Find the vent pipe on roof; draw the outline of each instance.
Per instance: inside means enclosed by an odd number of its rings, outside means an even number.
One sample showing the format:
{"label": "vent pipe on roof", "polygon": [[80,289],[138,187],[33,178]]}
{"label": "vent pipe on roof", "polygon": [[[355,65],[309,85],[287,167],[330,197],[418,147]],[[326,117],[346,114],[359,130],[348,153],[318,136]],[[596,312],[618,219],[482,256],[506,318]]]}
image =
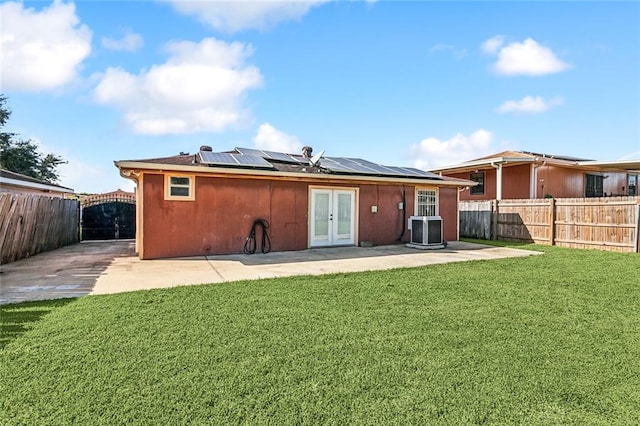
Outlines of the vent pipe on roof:
{"label": "vent pipe on roof", "polygon": [[203,151],[212,152],[212,147],[207,145],[203,145],[200,147],[200,151]]}
{"label": "vent pipe on roof", "polygon": [[302,149],[302,154],[304,158],[311,158],[312,156],[313,148],[309,146],[304,146]]}

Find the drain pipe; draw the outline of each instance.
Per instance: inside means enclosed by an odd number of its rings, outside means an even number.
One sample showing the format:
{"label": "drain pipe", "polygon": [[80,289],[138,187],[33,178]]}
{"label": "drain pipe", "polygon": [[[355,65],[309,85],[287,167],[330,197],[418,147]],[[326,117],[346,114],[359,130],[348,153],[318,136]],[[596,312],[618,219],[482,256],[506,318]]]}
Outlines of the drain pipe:
{"label": "drain pipe", "polygon": [[538,197],[537,189],[538,177],[538,168],[541,167],[546,166],[546,161],[543,156],[542,162],[540,162],[541,158],[536,156],[535,161],[532,165],[532,174],[531,172],[532,177],[530,185],[530,197],[537,199]]}
{"label": "drain pipe", "polygon": [[502,162],[497,162],[492,161],[491,166],[496,169],[496,199],[501,201],[502,197]]}

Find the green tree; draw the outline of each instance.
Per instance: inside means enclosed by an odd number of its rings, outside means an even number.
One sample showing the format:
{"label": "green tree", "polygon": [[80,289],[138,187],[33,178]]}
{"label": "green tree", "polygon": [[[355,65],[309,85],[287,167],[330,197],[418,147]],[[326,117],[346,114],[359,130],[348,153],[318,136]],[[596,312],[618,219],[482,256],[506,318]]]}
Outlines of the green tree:
{"label": "green tree", "polygon": [[8,120],[11,114],[11,110],[6,106],[7,97],[0,94],[0,131],[0,166],[1,168],[56,184],[59,180],[58,166],[65,163],[64,159],[58,155],[52,154],[43,155],[40,151],[35,141],[20,139],[15,133],[5,132],[4,127]]}

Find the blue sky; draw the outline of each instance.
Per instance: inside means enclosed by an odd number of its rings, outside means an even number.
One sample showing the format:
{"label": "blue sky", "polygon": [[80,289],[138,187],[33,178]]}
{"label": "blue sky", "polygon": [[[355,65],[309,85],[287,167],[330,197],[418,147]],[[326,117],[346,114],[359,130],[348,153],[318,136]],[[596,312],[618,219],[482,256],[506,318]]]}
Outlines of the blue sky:
{"label": "blue sky", "polygon": [[120,177],[112,161],[175,155],[182,151],[193,153],[206,144],[221,152],[239,146],[298,152],[304,144],[332,156],[360,157],[383,164],[416,166],[425,169],[452,164],[509,149],[604,160],[640,158],[640,2],[329,2],[317,1],[275,2],[165,1],[4,2],[0,6],[2,23],[0,85],[13,112],[7,129],[38,141],[43,151],[61,154],[69,163],[61,168],[61,183],[80,192],[102,192],[133,187],[131,182]]}

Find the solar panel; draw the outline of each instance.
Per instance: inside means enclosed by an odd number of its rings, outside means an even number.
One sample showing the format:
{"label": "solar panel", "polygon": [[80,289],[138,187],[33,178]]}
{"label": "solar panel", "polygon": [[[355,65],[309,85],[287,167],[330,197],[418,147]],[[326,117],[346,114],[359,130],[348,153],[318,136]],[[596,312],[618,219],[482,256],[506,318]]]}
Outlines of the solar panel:
{"label": "solar panel", "polygon": [[322,159],[320,165],[323,168],[331,172],[336,173],[363,174],[363,175],[424,178],[435,179],[442,180],[440,176],[433,173],[414,168],[406,167],[401,167],[385,166],[365,160],[357,158],[326,157]]}
{"label": "solar panel", "polygon": [[368,174],[376,174],[376,171],[371,168],[364,165],[357,161],[357,159],[341,158],[334,159],[340,164],[350,168],[358,172]]}
{"label": "solar panel", "polygon": [[345,173],[343,172],[351,173],[355,172],[355,170],[347,166],[340,163],[341,162],[335,161],[338,159],[330,158],[322,158],[320,161],[320,166],[325,169],[334,172],[340,172]]}
{"label": "solar panel", "polygon": [[442,177],[434,173],[414,168],[407,167],[387,166],[387,168],[395,170],[399,174],[404,176],[421,177],[433,179],[442,180]]}
{"label": "solar panel", "polygon": [[290,163],[300,163],[301,161],[287,154],[282,153],[278,152],[264,151],[269,157],[269,159]]}
{"label": "solar panel", "polygon": [[282,162],[291,163],[297,164],[304,161],[296,158],[288,154],[272,151],[268,151],[249,148],[243,148],[237,147],[235,148],[240,154],[247,155],[252,155],[259,156],[268,160],[273,160]]}
{"label": "solar panel", "polygon": [[264,157],[265,155],[266,154],[262,151],[257,149],[246,148],[242,148],[236,147],[235,150],[241,154],[246,155],[254,155]]}
{"label": "solar panel", "polygon": [[239,164],[252,166],[257,167],[269,167],[269,168],[273,167],[272,164],[267,161],[263,158],[259,156],[251,155],[231,154],[233,157]]}
{"label": "solar panel", "polygon": [[203,164],[230,166],[245,166],[269,168],[273,167],[270,163],[260,156],[225,153],[217,153],[206,151],[200,151],[200,157]]}

